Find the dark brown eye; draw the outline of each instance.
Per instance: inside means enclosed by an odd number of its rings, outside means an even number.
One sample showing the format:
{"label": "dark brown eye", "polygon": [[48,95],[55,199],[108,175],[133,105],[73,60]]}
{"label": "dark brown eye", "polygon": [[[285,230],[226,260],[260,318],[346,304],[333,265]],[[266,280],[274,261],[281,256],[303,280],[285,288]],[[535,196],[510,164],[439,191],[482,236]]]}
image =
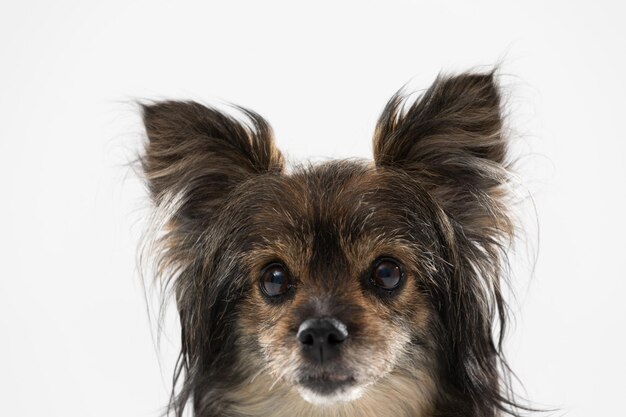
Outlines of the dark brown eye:
{"label": "dark brown eye", "polygon": [[292,280],[289,273],[283,265],[279,263],[272,263],[263,269],[260,282],[261,289],[265,295],[272,298],[280,296],[288,292],[292,287]]}
{"label": "dark brown eye", "polygon": [[393,290],[400,286],[403,275],[402,270],[398,262],[390,258],[381,258],[374,263],[371,279],[373,284],[377,287],[386,290]]}

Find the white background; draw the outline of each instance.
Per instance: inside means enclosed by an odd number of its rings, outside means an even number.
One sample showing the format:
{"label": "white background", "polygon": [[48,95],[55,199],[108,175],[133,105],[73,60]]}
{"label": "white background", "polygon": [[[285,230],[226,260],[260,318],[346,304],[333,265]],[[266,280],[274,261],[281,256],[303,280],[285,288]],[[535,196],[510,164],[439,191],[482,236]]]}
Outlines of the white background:
{"label": "white background", "polygon": [[538,235],[532,205],[526,204],[530,250],[540,249],[533,278],[522,261],[515,280],[518,297],[513,309],[518,318],[507,343],[511,363],[525,385],[527,396],[539,404],[561,408],[552,415],[585,416],[623,416],[626,364],[626,243],[626,149],[623,122],[625,116],[626,34],[622,2],[427,2],[258,2],[21,1],[4,1],[0,10],[0,416],[156,416],[166,402],[177,337],[175,325],[170,328],[158,362],[136,264],[136,253],[148,206],[143,186],[125,164],[136,154],[142,137],[134,99],[191,98],[211,103],[234,102],[257,110],[273,124],[279,145],[291,160],[326,157],[370,156],[370,139],[375,120],[389,96],[408,81],[412,89],[424,89],[440,70],[451,72],[500,64],[519,150],[522,179],[534,196],[539,226]]}

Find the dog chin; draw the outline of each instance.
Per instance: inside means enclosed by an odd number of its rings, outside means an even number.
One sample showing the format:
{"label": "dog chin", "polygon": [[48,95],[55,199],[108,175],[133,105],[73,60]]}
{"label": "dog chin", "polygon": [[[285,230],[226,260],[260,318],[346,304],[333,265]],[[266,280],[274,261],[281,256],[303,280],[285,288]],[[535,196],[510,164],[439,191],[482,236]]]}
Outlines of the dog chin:
{"label": "dog chin", "polygon": [[365,387],[361,386],[357,386],[345,387],[335,392],[329,393],[320,393],[305,387],[299,386],[297,389],[301,397],[306,401],[312,404],[319,405],[330,405],[351,402],[361,397],[365,391]]}

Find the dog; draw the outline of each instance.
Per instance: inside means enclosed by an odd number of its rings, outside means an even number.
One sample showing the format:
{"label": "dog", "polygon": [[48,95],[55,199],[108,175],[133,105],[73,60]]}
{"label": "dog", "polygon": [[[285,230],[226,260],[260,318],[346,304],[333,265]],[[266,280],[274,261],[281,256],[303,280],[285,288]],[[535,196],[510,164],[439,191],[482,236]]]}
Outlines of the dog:
{"label": "dog", "polygon": [[511,374],[501,348],[508,313],[502,289],[506,281],[507,253],[517,229],[511,210],[509,143],[503,124],[503,99],[495,71],[440,75],[420,97],[411,101],[401,90],[390,99],[378,120],[373,137],[373,161],[341,160],[301,165],[287,171],[282,153],[275,146],[270,125],[259,114],[238,106],[239,117],[192,101],[166,101],[141,104],[147,139],[139,161],[154,207],[158,236],[151,250],[157,277],[174,294],[181,325],[181,349],[168,412],[180,416],[188,409],[196,417],[461,417],[487,417],[518,413],[520,406],[510,387]]}

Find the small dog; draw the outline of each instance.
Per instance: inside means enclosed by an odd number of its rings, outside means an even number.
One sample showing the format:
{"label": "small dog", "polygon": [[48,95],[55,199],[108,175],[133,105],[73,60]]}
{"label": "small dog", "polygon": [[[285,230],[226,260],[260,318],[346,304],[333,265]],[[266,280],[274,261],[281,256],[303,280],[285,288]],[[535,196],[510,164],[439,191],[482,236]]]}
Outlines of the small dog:
{"label": "small dog", "polygon": [[274,144],[271,127],[257,114],[244,108],[240,119],[195,102],[164,101],[141,106],[148,139],[140,162],[160,223],[157,247],[152,249],[160,279],[174,292],[181,325],[182,344],[169,411],[180,417],[186,407],[199,417],[373,417],[496,416],[521,410],[510,388],[510,370],[504,360],[501,347],[507,312],[501,289],[507,260],[506,251],[514,236],[515,225],[509,210],[510,182],[507,140],[503,132],[501,95],[493,72],[441,76],[412,104],[399,92],[388,102],[376,126],[373,141],[373,162],[346,160],[303,166],[286,173],[284,158]]}

